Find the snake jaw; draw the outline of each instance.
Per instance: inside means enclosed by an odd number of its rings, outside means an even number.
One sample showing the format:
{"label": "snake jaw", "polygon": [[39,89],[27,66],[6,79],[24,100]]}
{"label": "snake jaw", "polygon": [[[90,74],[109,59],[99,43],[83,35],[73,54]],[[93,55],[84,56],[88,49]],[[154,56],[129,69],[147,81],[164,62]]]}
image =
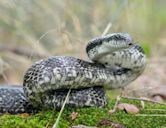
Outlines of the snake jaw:
{"label": "snake jaw", "polygon": [[95,61],[108,54],[110,54],[116,51],[119,51],[129,48],[134,45],[132,37],[127,33],[114,33],[112,34],[111,34],[95,38],[95,39],[90,40],[86,48],[87,54],[88,52],[88,56],[91,60]]}

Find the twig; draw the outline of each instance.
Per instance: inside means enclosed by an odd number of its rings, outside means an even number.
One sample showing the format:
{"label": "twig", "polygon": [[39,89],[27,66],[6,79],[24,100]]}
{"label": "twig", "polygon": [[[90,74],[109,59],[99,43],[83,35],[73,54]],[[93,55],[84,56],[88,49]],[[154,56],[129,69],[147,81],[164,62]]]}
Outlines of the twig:
{"label": "twig", "polygon": [[11,52],[16,54],[19,55],[27,57],[31,56],[32,52],[33,53],[33,57],[39,58],[43,58],[48,56],[49,55],[39,53],[32,49],[24,47],[18,46],[13,46],[9,45],[11,46],[5,45],[0,45],[0,51],[3,52]]}
{"label": "twig", "polygon": [[124,99],[135,100],[144,101],[158,104],[166,106],[166,103],[163,103],[149,99],[145,98],[141,98],[129,97],[122,96],[120,97]]}
{"label": "twig", "polygon": [[6,83],[9,84],[9,81],[7,75],[6,76],[4,72],[2,75],[2,76]]}
{"label": "twig", "polygon": [[[117,96],[115,104],[112,110],[109,111],[110,114],[113,114],[115,111],[116,113],[117,107],[121,99],[124,98],[122,99],[135,100],[144,101],[154,103],[166,106],[166,103],[163,103],[156,101],[145,98],[141,98],[129,97],[122,96],[122,92],[119,96]],[[159,109],[162,111],[166,111],[166,110],[163,110]],[[153,108],[152,110],[154,110]],[[159,110],[158,108],[157,110]]]}
{"label": "twig", "polygon": [[117,96],[115,104],[113,109],[108,112],[111,114],[112,114],[116,112],[117,108],[118,105],[121,98],[121,96]]}
{"label": "twig", "polygon": [[47,31],[42,35],[40,37],[37,41],[36,43],[40,43],[40,40],[46,36],[48,34],[52,32],[56,32],[58,30],[56,29],[52,29],[48,31]]}
{"label": "twig", "polygon": [[112,17],[111,23],[113,24],[117,21],[120,16],[120,14],[126,5],[127,5],[128,1],[129,0],[121,0],[121,3],[115,12]]}
{"label": "twig", "polygon": [[143,110],[152,111],[161,111],[166,112],[166,110],[164,109],[145,109]]}
{"label": "twig", "polygon": [[102,32],[102,36],[106,35],[108,32],[112,25],[111,21],[110,23],[108,23],[103,33]]}
{"label": "twig", "polygon": [[59,114],[57,118],[55,123],[52,128],[57,128],[60,118],[64,109],[66,103],[69,97],[71,90],[70,88],[69,90],[66,97],[61,109]]}
{"label": "twig", "polygon": [[111,21],[109,22],[104,30],[104,33],[103,31],[102,36],[107,34],[109,30],[112,26],[112,24],[114,24],[118,19],[120,15],[120,14],[126,5],[127,5],[128,1],[129,0],[122,0],[121,4],[119,6],[111,18]]}
{"label": "twig", "polygon": [[144,117],[148,116],[159,117],[157,116],[166,117],[166,115],[164,114],[137,114],[134,116],[144,116]]}
{"label": "twig", "polygon": [[[56,30],[58,29],[52,29],[46,32],[42,35],[41,34],[40,38],[34,43],[39,44],[42,39],[48,34],[54,32],[58,31]],[[32,51],[29,57],[30,60],[34,55],[34,51]]]}

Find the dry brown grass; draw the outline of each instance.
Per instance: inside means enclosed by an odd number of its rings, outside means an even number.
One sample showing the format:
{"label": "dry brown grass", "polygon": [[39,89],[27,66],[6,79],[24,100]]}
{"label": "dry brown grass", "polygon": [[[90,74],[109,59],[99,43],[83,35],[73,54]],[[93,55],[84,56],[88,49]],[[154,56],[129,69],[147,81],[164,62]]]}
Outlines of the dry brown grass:
{"label": "dry brown grass", "polygon": [[[165,0],[156,2],[155,0],[147,1],[143,1],[137,0],[133,1],[125,0],[107,0],[103,1],[99,0],[86,0],[82,1],[72,0],[73,1],[66,0],[62,1],[56,0],[44,1],[46,0],[37,1],[27,0],[29,1],[21,0],[3,0],[0,4],[0,51],[0,55],[2,64],[1,69],[1,83],[5,83],[22,84],[22,78],[25,71],[33,62],[41,58],[53,55],[67,55],[87,59],[85,51],[85,48],[87,41],[102,34],[108,24],[112,25],[109,32],[117,32],[121,31],[130,33],[136,40],[142,42],[143,46],[152,47],[156,45],[158,46],[158,42],[162,38],[163,39],[164,28],[166,24],[166,16],[164,15],[165,9]],[[155,55],[160,53],[157,51]],[[164,52],[163,48],[159,46]]]}

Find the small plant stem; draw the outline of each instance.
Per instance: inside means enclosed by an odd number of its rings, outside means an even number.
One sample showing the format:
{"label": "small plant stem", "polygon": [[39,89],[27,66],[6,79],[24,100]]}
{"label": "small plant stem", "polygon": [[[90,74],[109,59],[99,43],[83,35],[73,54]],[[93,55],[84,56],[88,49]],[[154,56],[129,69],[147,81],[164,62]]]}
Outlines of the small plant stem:
{"label": "small plant stem", "polygon": [[59,114],[57,118],[55,123],[52,128],[57,128],[60,118],[64,109],[66,103],[69,97],[71,90],[70,88],[69,90],[66,97],[61,109]]}
{"label": "small plant stem", "polygon": [[166,117],[166,115],[164,114],[137,114],[134,116],[145,116],[143,117],[147,116],[158,117],[158,116],[165,117]]}
{"label": "small plant stem", "polygon": [[113,109],[108,112],[111,114],[113,114],[115,111],[116,113],[117,107],[121,98],[120,94],[119,96],[117,96],[115,104]]}
{"label": "small plant stem", "polygon": [[158,104],[166,106],[166,103],[163,103],[149,99],[145,98],[141,98],[129,97],[122,96],[120,97],[124,99],[135,100],[144,101]]}
{"label": "small plant stem", "polygon": [[108,23],[103,33],[102,32],[102,36],[106,35],[108,32],[112,25],[111,21],[110,23]]}
{"label": "small plant stem", "polygon": [[166,110],[164,109],[145,109],[143,110],[150,111],[161,111],[166,112]]}

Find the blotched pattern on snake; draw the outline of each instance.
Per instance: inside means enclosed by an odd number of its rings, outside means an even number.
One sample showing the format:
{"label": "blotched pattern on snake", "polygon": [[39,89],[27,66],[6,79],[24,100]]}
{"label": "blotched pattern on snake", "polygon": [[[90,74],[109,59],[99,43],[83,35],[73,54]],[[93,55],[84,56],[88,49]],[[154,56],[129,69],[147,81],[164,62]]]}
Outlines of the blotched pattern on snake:
{"label": "blotched pattern on snake", "polygon": [[23,83],[23,87],[5,86],[0,86],[0,113],[16,113],[31,112],[43,108],[48,108],[53,107],[59,109],[62,105],[69,89],[71,89],[71,92],[69,96],[69,100],[66,102],[66,106],[71,107],[87,107],[91,106],[104,107],[107,103],[107,99],[105,93],[105,89],[123,88],[134,80],[139,76],[140,76],[144,69],[146,64],[146,57],[142,48],[137,44],[133,40],[129,34],[125,33],[114,33],[104,36],[98,37],[89,41],[89,42],[86,48],[87,53],[92,62],[90,62],[75,58],[66,56],[53,56],[39,61],[32,65],[25,73]]}

